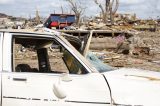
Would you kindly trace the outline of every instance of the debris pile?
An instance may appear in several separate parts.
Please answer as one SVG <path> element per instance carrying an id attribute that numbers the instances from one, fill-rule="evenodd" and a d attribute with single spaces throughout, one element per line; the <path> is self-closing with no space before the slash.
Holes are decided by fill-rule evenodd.
<path id="1" fill-rule="evenodd" d="M 160 62 L 160 33 L 158 32 L 142 32 L 129 39 L 131 43 L 130 42 L 129 50 L 129 54 L 127 54 L 127 55 L 122 52 L 115 52 L 115 49 L 106 49 L 102 51 L 96 50 L 92 50 L 92 51 L 97 53 L 97 55 L 103 62 L 115 67 L 133 67 L 150 70 L 156 71 L 160 71 L 160 66 L 159 68 Z"/>
<path id="2" fill-rule="evenodd" d="M 134 67 L 153 70 L 156 71 L 160 71 L 160 66 L 159 68 L 160 62 L 160 19 L 156 20 L 145 20 L 137 19 L 135 13 L 134 15 L 126 14 L 116 14 L 113 25 L 107 24 L 102 23 L 101 19 L 100 17 L 96 17 L 88 20 L 87 21 L 83 20 L 83 22 L 80 27 L 76 27 L 76 26 L 72 24 L 73 25 L 65 27 L 61 30 L 66 30 L 70 31 L 71 30 L 79 32 L 77 36 L 80 36 L 80 31 L 100 30 L 103 32 L 101 33 L 95 32 L 93 36 L 89 47 L 91 51 L 96 52 L 97 55 L 103 62 L 115 67 Z M 9 16 L 4 14 L 0 14 L 0 29 L 9 29 L 7 28 L 19 29 L 23 28 L 28 29 L 33 29 L 38 23 L 37 24 L 37 18 L 30 19 L 20 18 Z M 26 58 L 30 57 L 28 53 L 22 56 L 20 52 L 17 52 L 18 58 Z M 125 36 L 121 36 L 120 37 L 121 33 L 125 33 L 133 35 L 129 37 Z M 38 22 L 44 22 L 45 19 L 41 19 L 43 20 L 38 20 Z M 102 31 L 108 31 L 109 33 L 105 33 Z M 120 35 L 114 35 L 115 32 Z M 110 33 L 111 36 L 105 36 Z M 70 34 L 74 36 L 75 33 Z M 34 56 L 30 58 L 37 58 Z M 87 31 L 86 34 L 88 33 Z"/>
<path id="3" fill-rule="evenodd" d="M 97 17 L 84 21 L 81 27 L 80 28 L 80 29 L 87 30 L 102 30 L 119 31 L 124 31 L 128 32 L 129 30 L 129 32 L 138 33 L 137 31 L 151 31 L 155 32 L 155 31 L 159 30 L 158 24 L 160 21 L 158 20 L 152 20 L 154 19 L 146 20 L 138 19 L 136 16 L 136 14 L 116 14 L 114 18 L 114 23 L 112 25 L 107 23 L 106 24 L 102 23 L 102 21 L 101 17 Z M 108 21 L 110 21 L 109 19 Z"/>
<path id="4" fill-rule="evenodd" d="M 38 23 L 36 18 L 29 19 L 20 17 L 17 17 L 9 16 L 5 14 L 0 13 L 0 29 L 32 29 L 37 25 L 43 22 L 44 19 L 42 18 L 40 21 L 40 23 Z"/>

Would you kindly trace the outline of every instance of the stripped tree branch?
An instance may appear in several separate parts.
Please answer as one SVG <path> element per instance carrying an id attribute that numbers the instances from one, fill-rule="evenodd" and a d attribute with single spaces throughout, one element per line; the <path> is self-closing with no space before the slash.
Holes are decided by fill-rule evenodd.
<path id="1" fill-rule="evenodd" d="M 80 24 L 80 21 L 81 17 L 83 14 L 86 8 L 83 8 L 79 3 L 78 5 L 75 1 L 71 0 L 66 0 L 70 5 L 71 9 L 74 13 L 76 17 L 76 24 L 79 28 Z"/>

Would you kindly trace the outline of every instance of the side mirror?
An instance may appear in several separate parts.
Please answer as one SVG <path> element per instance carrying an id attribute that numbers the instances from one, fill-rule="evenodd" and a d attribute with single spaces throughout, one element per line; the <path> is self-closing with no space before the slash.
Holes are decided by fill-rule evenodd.
<path id="1" fill-rule="evenodd" d="M 53 89 L 53 91 L 56 97 L 60 99 L 62 99 L 66 98 L 67 94 L 66 93 L 60 84 L 54 84 Z"/>

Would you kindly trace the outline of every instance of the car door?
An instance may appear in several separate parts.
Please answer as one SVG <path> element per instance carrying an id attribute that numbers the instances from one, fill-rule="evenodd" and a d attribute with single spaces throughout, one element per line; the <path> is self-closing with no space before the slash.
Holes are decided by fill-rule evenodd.
<path id="1" fill-rule="evenodd" d="M 93 105 L 97 106 L 110 105 L 111 102 L 109 88 L 106 81 L 103 76 L 99 73 L 86 73 L 85 70 L 84 66 L 81 64 L 79 62 L 69 51 L 65 50 L 64 49 L 64 53 L 63 58 L 70 72 L 71 73 L 60 77 L 60 83 L 59 85 L 63 92 L 64 90 L 66 95 L 65 102 L 70 103 L 74 106 L 75 105 L 84 106 Z M 60 91 L 59 93 L 61 93 Z"/>
<path id="2" fill-rule="evenodd" d="M 55 105 L 58 106 L 62 106 L 63 102 L 57 102 L 58 100 L 56 96 L 54 95 L 53 90 L 53 84 L 57 82 L 59 78 L 58 74 L 45 73 L 39 72 L 28 72 L 29 68 L 26 68 L 24 72 L 16 71 L 15 67 L 16 67 L 15 61 L 18 61 L 22 67 L 23 66 L 30 63 L 30 65 L 35 64 L 33 61 L 35 60 L 28 60 L 24 61 L 26 59 L 24 58 L 21 59 L 19 55 L 24 55 L 25 51 L 26 50 L 22 48 L 17 51 L 16 52 L 15 48 L 20 46 L 19 45 L 14 48 L 14 43 L 12 42 L 19 42 L 25 45 L 29 46 L 33 46 L 32 43 L 34 44 L 34 40 L 35 40 L 35 44 L 39 42 L 38 46 L 39 45 L 46 39 L 41 39 L 42 35 L 41 37 L 33 35 L 21 34 L 16 34 L 15 36 L 18 38 L 14 39 L 14 35 L 15 34 L 10 33 L 6 33 L 6 35 L 4 35 L 4 39 L 3 43 L 6 45 L 3 45 L 3 52 L 4 56 L 3 57 L 3 61 L 2 86 L 3 91 L 2 98 L 2 105 L 5 106 L 45 106 L 43 105 L 51 106 Z M 29 62 L 24 64 L 20 63 L 18 60 L 26 62 L 27 61 Z M 33 57 L 29 57 L 28 59 L 32 58 Z M 32 39 L 32 37 L 34 38 L 36 39 Z M 29 54 L 27 55 L 31 55 L 33 54 Z M 45 37 L 46 36 L 42 37 L 45 38 Z M 18 55 L 18 57 L 15 56 Z M 45 42 L 48 40 L 44 41 Z"/>
<path id="3" fill-rule="evenodd" d="M 27 74 L 27 73 L 22 74 L 16 73 L 4 73 L 3 76 L 3 96 L 2 100 L 3 106 L 14 106 L 12 105 L 21 106 L 43 106 L 45 105 L 50 106 L 54 105 L 59 106 L 76 106 L 74 105 L 83 106 L 91 106 L 89 105 L 98 106 L 110 106 L 110 96 L 107 84 L 105 82 L 102 76 L 97 74 L 91 74 L 79 76 L 80 75 L 71 75 L 72 81 L 61 81 L 60 83 L 64 90 L 66 94 L 66 98 L 62 99 L 58 99 L 55 95 L 53 91 L 54 88 L 53 85 L 59 83 L 59 78 L 62 74 L 56 74 L 58 75 L 53 74 L 49 75 L 50 74 L 43 75 L 45 74 L 39 74 L 31 73 Z"/>
<path id="4" fill-rule="evenodd" d="M 102 75 L 98 73 L 90 73 L 92 74 L 80 75 L 72 75 L 74 74 L 68 75 L 71 80 L 69 81 L 64 81 L 62 76 L 61 79 L 60 85 L 65 92 L 66 94 L 66 98 L 63 100 L 67 103 L 70 103 L 71 105 L 72 106 L 110 106 L 111 104 L 110 93 L 107 85 Z"/>
<path id="5" fill-rule="evenodd" d="M 23 43 L 24 47 L 27 43 L 24 42 L 26 42 L 30 43 L 27 48 L 30 44 L 32 48 L 35 40 L 36 43 L 41 42 L 38 44 L 44 45 L 43 42 L 46 43 L 45 39 L 40 39 L 40 42 L 37 35 L 35 39 L 31 39 L 35 36 L 33 34 L 31 38 L 29 34 L 24 36 L 21 38 L 17 38 L 17 40 L 14 40 L 11 33 L 8 33 L 8 34 L 4 36 L 4 39 L 3 44 L 4 42 L 3 48 L 7 48 L 8 49 L 3 49 L 4 58 L 3 59 L 3 63 L 2 84 L 2 105 L 5 106 L 45 106 L 43 105 L 50 106 L 54 106 L 52 105 L 61 106 L 72 106 L 79 105 L 84 106 L 93 105 L 97 106 L 110 105 L 110 96 L 108 87 L 106 82 L 102 75 L 98 73 L 92 74 L 94 73 L 87 73 L 80 75 L 73 73 L 69 74 L 57 73 L 39 72 L 29 72 L 28 69 L 25 72 L 15 71 L 15 66 L 15 62 L 14 58 L 17 58 L 17 60 L 24 60 L 19 57 L 18 58 L 13 56 L 14 52 L 10 51 L 14 51 L 12 46 L 14 45 L 13 42 L 16 41 L 22 43 Z M 59 96 L 59 94 L 63 94 L 64 97 L 60 98 L 57 96 L 57 92 Z M 46 65 L 43 61 L 38 63 L 41 64 L 42 62 L 42 68 Z M 28 64 L 32 65 L 34 60 L 30 60 Z M 28 50 L 21 50 L 19 55 L 24 52 Z M 34 57 L 32 57 L 26 59 L 34 58 L 38 58 L 33 56 Z M 54 53 L 53 57 L 56 57 Z M 62 65 L 58 63 L 57 65 Z M 55 64 L 50 64 L 51 66 Z M 49 55 L 47 58 L 50 57 Z"/>

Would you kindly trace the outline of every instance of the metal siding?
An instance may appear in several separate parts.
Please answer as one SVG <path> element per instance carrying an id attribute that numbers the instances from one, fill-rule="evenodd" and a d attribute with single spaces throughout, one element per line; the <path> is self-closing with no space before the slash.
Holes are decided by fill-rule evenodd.
<path id="1" fill-rule="evenodd" d="M 51 16 L 51 21 L 53 22 L 54 21 L 58 21 L 59 20 L 59 16 Z"/>
<path id="2" fill-rule="evenodd" d="M 74 15 L 72 16 L 69 15 L 65 17 L 57 16 L 58 15 L 54 16 L 51 16 L 51 21 L 60 21 L 58 22 L 63 23 L 67 21 L 69 23 L 74 23 L 75 21 L 75 16 Z"/>
<path id="3" fill-rule="evenodd" d="M 68 16 L 67 18 L 67 22 L 72 23 L 76 22 L 75 21 L 75 16 Z"/>

